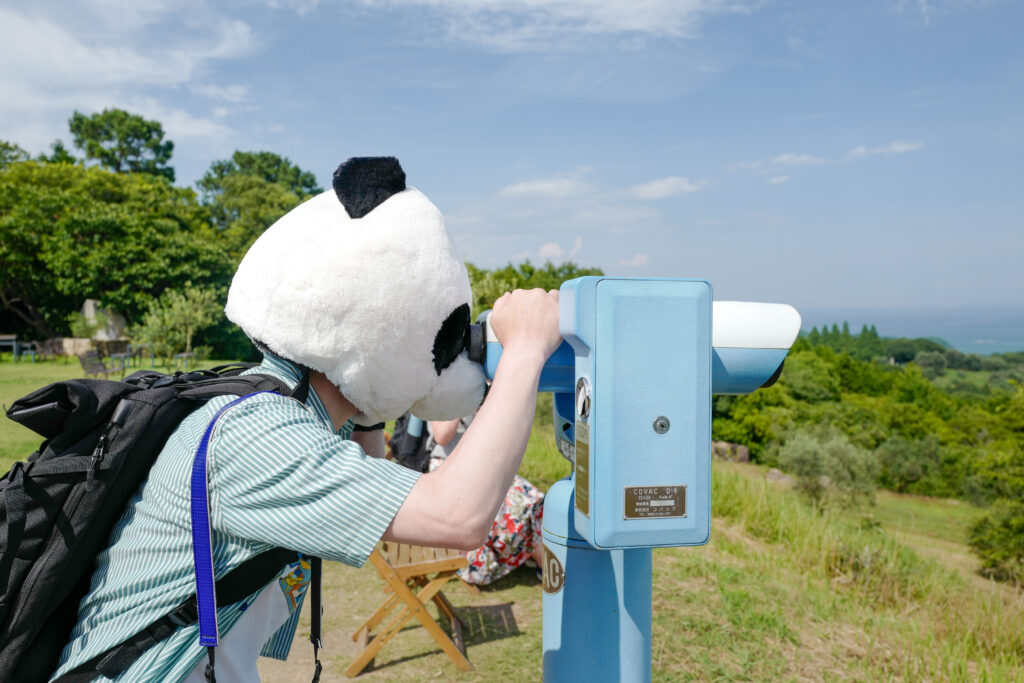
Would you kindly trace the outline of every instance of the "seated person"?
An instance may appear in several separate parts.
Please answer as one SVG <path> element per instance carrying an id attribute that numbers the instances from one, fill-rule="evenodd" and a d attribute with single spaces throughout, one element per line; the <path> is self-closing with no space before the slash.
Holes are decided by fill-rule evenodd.
<path id="1" fill-rule="evenodd" d="M 459 576 L 466 582 L 478 585 L 490 584 L 531 560 L 538 569 L 543 566 L 542 525 L 544 494 L 517 473 L 492 524 L 487 538 L 482 546 L 466 553 L 470 564 L 459 571 Z M 463 418 L 449 421 L 436 421 L 428 423 L 430 434 L 435 445 L 431 453 L 429 471 L 437 470 L 455 449 L 473 418 L 471 415 Z"/>

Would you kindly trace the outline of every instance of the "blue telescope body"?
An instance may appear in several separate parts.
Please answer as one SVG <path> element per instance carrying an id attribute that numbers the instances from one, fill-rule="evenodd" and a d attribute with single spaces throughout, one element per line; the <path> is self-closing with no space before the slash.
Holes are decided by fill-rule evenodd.
<path id="1" fill-rule="evenodd" d="M 800 328 L 800 315 L 787 305 L 713 301 L 711 286 L 706 280 L 585 277 L 565 282 L 560 289 L 560 330 L 565 340 L 542 369 L 539 390 L 553 392 L 555 438 L 560 451 L 572 464 L 572 476 L 553 485 L 545 497 L 544 527 L 543 668 L 545 681 L 651 681 L 651 547 L 702 545 L 710 536 L 711 462 L 711 394 L 744 394 L 772 384 L 781 373 L 783 361 Z M 470 331 L 470 357 L 483 362 L 487 376 L 494 378 L 502 348 L 485 322 Z"/>
<path id="2" fill-rule="evenodd" d="M 783 325 L 796 330 L 792 339 L 785 343 L 786 331 L 780 333 L 774 347 L 726 346 L 731 343 L 742 343 L 739 339 L 722 337 L 721 346 L 713 342 L 712 351 L 712 393 L 720 395 L 749 393 L 772 384 L 781 372 L 788 350 L 798 333 L 801 319 L 795 310 L 789 305 L 723 301 L 713 303 L 713 321 L 717 318 L 721 319 L 719 325 L 728 326 L 732 333 L 740 320 L 745 327 L 754 328 L 763 321 L 774 326 Z M 575 352 L 569 342 L 564 342 L 547 361 L 540 376 L 538 392 L 572 393 L 575 382 Z M 489 328 L 486 333 L 486 349 L 483 363 L 487 378 L 493 379 L 502 351 L 501 345 Z M 713 322 L 713 335 L 717 330 Z M 486 314 L 480 320 L 486 321 Z"/>
<path id="3" fill-rule="evenodd" d="M 593 547 L 603 549 L 692 545 L 706 544 L 710 531 L 710 474 L 711 394 L 746 394 L 776 381 L 789 348 L 800 330 L 800 315 L 788 305 L 713 301 L 710 282 L 691 279 L 617 278 L 581 277 L 563 284 L 560 291 L 560 329 L 565 340 L 542 369 L 539 391 L 554 392 L 555 434 L 559 449 L 574 465 L 576 531 Z M 484 368 L 488 377 L 494 378 L 502 348 L 484 319 Z"/>

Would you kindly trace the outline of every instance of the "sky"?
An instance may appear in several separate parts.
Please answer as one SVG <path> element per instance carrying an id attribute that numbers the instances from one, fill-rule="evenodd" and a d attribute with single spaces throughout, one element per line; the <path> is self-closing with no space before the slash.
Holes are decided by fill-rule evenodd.
<path id="1" fill-rule="evenodd" d="M 256 0 L 214 3 L 197 0 L 33 0 L 0 5 L 0 136 L 38 154 L 59 137 L 70 144 L 67 122 L 73 112 L 119 107 L 160 121 L 173 143 L 177 185 L 192 185 L 213 163 L 237 150 L 269 150 L 287 157 L 328 186 L 334 167 L 350 156 L 395 155 L 410 182 L 441 208 L 459 253 L 479 266 L 492 267 L 526 258 L 601 267 L 608 275 L 704 278 L 712 282 L 716 298 L 783 302 L 808 310 L 963 310 L 980 307 L 1024 321 L 1024 3 L 977 0 L 629 0 L 352 0 Z"/>

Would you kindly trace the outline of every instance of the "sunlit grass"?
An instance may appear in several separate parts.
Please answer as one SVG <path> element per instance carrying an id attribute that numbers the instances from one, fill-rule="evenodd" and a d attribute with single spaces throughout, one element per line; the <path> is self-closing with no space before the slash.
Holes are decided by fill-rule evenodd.
<path id="1" fill-rule="evenodd" d="M 776 680 L 1024 680 L 1024 594 L 975 575 L 976 563 L 964 544 L 966 530 L 979 511 L 964 503 L 881 492 L 875 506 L 851 511 L 815 512 L 790 490 L 765 479 L 762 468 L 715 462 L 713 468 L 713 523 L 710 544 L 699 548 L 662 549 L 654 551 L 654 592 L 653 678 L 657 681 L 704 680 L 743 681 Z M 540 679 L 540 590 L 531 572 L 517 571 L 477 597 L 456 588 L 449 592 L 457 607 L 465 609 L 475 633 L 466 639 L 477 672 L 458 674 L 419 626 L 408 628 L 386 647 L 376 669 L 364 675 L 372 680 L 457 680 L 485 678 L 531 681 Z M 328 564 L 325 681 L 344 681 L 341 672 L 356 652 L 348 634 L 380 600 L 381 581 L 374 572 Z M 569 473 L 569 463 L 554 449 L 549 398 L 541 396 L 521 474 L 543 490 Z M 45 383 L 82 375 L 77 362 L 16 363 L 0 362 L 0 401 L 7 404 Z M 0 468 L 37 448 L 40 438 L 7 419 L 0 421 Z M 288 664 L 263 663 L 266 680 L 308 680 L 310 652 L 301 626 Z"/>

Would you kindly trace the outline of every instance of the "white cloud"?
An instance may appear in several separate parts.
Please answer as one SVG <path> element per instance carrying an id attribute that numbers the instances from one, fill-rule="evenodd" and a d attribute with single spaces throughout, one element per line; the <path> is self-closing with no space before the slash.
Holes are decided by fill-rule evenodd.
<path id="1" fill-rule="evenodd" d="M 507 186 L 501 189 L 498 194 L 501 197 L 528 197 L 565 198 L 581 196 L 591 191 L 591 187 L 580 179 L 569 177 L 542 179 L 526 181 Z"/>
<path id="2" fill-rule="evenodd" d="M 887 156 L 906 153 L 919 150 L 923 148 L 923 144 L 919 142 L 907 142 L 898 140 L 884 146 L 869 148 L 863 145 L 857 147 L 851 150 L 847 156 L 851 159 L 857 159 L 872 156 Z"/>
<path id="3" fill-rule="evenodd" d="M 648 265 L 649 258 L 647 254 L 643 253 L 638 253 L 629 259 L 621 259 L 618 263 L 618 265 L 626 267 L 642 267 Z"/>
<path id="4" fill-rule="evenodd" d="M 887 145 L 879 147 L 869 147 L 862 145 L 851 150 L 842 158 L 826 158 L 808 154 L 786 153 L 780 154 L 765 160 L 755 161 L 745 161 L 732 164 L 729 168 L 733 170 L 749 171 L 764 175 L 777 174 L 768 180 L 768 184 L 781 184 L 788 181 L 790 177 L 779 172 L 786 168 L 821 165 L 855 161 L 872 156 L 888 156 L 906 153 L 923 149 L 923 143 L 897 140 Z"/>
<path id="5" fill-rule="evenodd" d="M 538 251 L 538 256 L 542 259 L 555 261 L 561 259 L 564 253 L 562 247 L 556 243 L 549 243 L 542 245 Z"/>
<path id="6" fill-rule="evenodd" d="M 537 252 L 537 257 L 541 260 L 549 260 L 555 262 L 559 262 L 566 258 L 571 259 L 577 256 L 581 250 L 583 245 L 583 240 L 581 235 L 577 235 L 574 243 L 568 254 L 559 243 L 554 242 L 543 244 Z"/>
<path id="7" fill-rule="evenodd" d="M 985 9 L 999 3 L 1001 0 L 890 0 L 890 6 L 901 12 L 919 13 L 922 21 L 926 26 L 931 25 L 933 18 L 951 14 Z"/>
<path id="8" fill-rule="evenodd" d="M 830 162 L 823 158 L 807 154 L 783 153 L 766 160 L 738 162 L 730 166 L 730 170 L 742 170 L 765 174 L 770 173 L 784 167 L 794 167 L 825 164 Z"/>
<path id="9" fill-rule="evenodd" d="M 772 158 L 768 163 L 784 166 L 793 166 L 816 165 L 826 163 L 825 159 L 805 154 L 799 154 L 785 153 Z"/>
<path id="10" fill-rule="evenodd" d="M 320 4 L 320 0 L 265 0 L 266 4 L 271 7 L 277 9 L 289 9 L 302 16 L 317 8 Z"/>
<path id="11" fill-rule="evenodd" d="M 239 103 L 245 99 L 248 92 L 248 86 L 237 84 L 225 86 L 220 86 L 213 84 L 196 84 L 191 86 L 192 91 L 207 97 L 232 103 Z"/>
<path id="12" fill-rule="evenodd" d="M 541 48 L 569 49 L 582 44 L 594 44 L 614 36 L 634 46 L 637 38 L 654 37 L 689 38 L 697 35 L 700 23 L 705 18 L 720 13 L 750 11 L 750 6 L 737 0 L 647 0 L 629 3 L 618 0 L 477 0 L 389 0 L 386 4 L 394 8 L 422 8 L 439 16 L 444 23 L 447 40 L 499 51 L 523 51 Z M 361 4 L 372 9 L 382 5 L 378 0 L 361 0 Z M 300 7 L 310 4 L 299 0 Z M 281 0 L 268 0 L 277 5 Z"/>
<path id="13" fill-rule="evenodd" d="M 195 115 L 181 108 L 167 107 L 154 98 L 128 100 L 123 108 L 148 118 L 159 121 L 162 125 L 168 139 L 175 140 L 181 140 L 193 138 L 209 138 L 222 139 L 231 135 L 233 130 L 219 122 Z"/>
<path id="14" fill-rule="evenodd" d="M 135 3 L 118 0 L 94 0 L 56 11 L 45 2 L 19 7 L 0 7 L 0 113 L 0 126 L 8 137 L 29 148 L 40 148 L 56 137 L 67 137 L 67 119 L 73 111 L 94 112 L 114 105 L 151 118 L 154 111 L 165 112 L 166 118 L 159 118 L 169 136 L 221 136 L 231 132 L 216 122 L 216 112 L 208 119 L 198 113 L 184 111 L 179 104 L 161 105 L 157 99 L 164 97 L 169 104 L 180 98 L 180 87 L 195 81 L 211 60 L 237 57 L 250 53 L 257 43 L 255 34 L 245 22 L 212 14 L 203 8 L 152 0 Z M 237 101 L 245 95 L 245 85 L 199 85 L 196 90 L 227 101 Z M 183 23 L 191 27 L 179 37 L 175 32 Z"/>
<path id="15" fill-rule="evenodd" d="M 630 191 L 636 198 L 643 200 L 652 200 L 663 199 L 675 195 L 695 192 L 701 189 L 704 184 L 703 180 L 695 183 L 684 177 L 667 177 L 634 186 Z"/>

